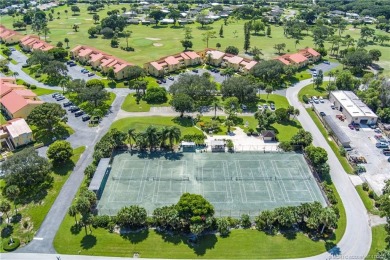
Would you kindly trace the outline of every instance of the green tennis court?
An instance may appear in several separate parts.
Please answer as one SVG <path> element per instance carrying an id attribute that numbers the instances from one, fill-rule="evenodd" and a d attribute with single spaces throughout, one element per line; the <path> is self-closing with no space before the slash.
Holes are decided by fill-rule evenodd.
<path id="1" fill-rule="evenodd" d="M 305 202 L 320 201 L 324 206 L 326 203 L 319 187 L 302 155 L 294 153 L 190 153 L 168 154 L 131 154 L 127 152 L 115 154 L 111 167 L 111 170 L 98 205 L 99 214 L 115 215 L 121 207 L 135 204 L 146 208 L 148 214 L 152 215 L 154 209 L 161 206 L 175 204 L 183 192 L 201 194 L 214 205 L 216 216 L 239 216 L 245 213 L 255 217 L 262 210 L 285 206 L 298 205 Z"/>

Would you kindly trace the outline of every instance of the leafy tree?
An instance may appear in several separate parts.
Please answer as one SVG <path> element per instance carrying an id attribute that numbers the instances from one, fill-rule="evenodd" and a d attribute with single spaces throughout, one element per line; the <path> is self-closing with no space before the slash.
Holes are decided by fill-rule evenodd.
<path id="1" fill-rule="evenodd" d="M 132 80 L 136 80 L 145 76 L 145 70 L 139 66 L 131 66 L 129 69 L 129 79 Z"/>
<path id="2" fill-rule="evenodd" d="M 372 63 L 372 57 L 368 52 L 364 50 L 359 49 L 355 51 L 353 51 L 347 52 L 347 53 L 342 61 L 344 65 L 351 67 L 354 71 L 358 72 L 362 72 L 361 71 Z"/>
<path id="3" fill-rule="evenodd" d="M 339 73 L 338 74 L 335 82 L 337 89 L 342 90 L 353 90 L 357 88 L 359 83 L 359 81 L 355 79 L 351 72 L 348 70 L 344 70 Z"/>
<path id="4" fill-rule="evenodd" d="M 80 96 L 83 100 L 90 102 L 95 108 L 97 107 L 105 101 L 109 99 L 109 95 L 107 91 L 106 91 L 104 87 L 104 83 L 99 80 L 95 79 L 94 79 L 87 82 L 85 87 L 81 89 Z"/>
<path id="5" fill-rule="evenodd" d="M 71 5 L 71 10 L 73 13 L 73 15 L 76 15 L 76 13 L 80 12 L 80 8 L 78 6 L 74 5 L 72 7 Z"/>
<path id="6" fill-rule="evenodd" d="M 275 113 L 272 112 L 268 110 L 263 110 L 265 111 L 257 111 L 254 116 L 255 118 L 258 122 L 259 129 L 266 130 L 276 121 L 276 118 Z"/>
<path id="7" fill-rule="evenodd" d="M 66 111 L 59 104 L 53 103 L 43 103 L 33 109 L 27 118 L 27 122 L 35 126 L 39 129 L 44 130 L 48 132 L 55 132 L 55 128 L 62 122 L 66 122 L 67 120 L 66 115 Z"/>
<path id="8" fill-rule="evenodd" d="M 229 220 L 225 217 L 221 218 L 218 218 L 216 222 L 217 226 L 217 230 L 220 234 L 222 236 L 227 236 L 230 232 L 230 227 Z"/>
<path id="9" fill-rule="evenodd" d="M 97 31 L 96 27 L 90 27 L 88 30 L 88 34 L 89 34 L 91 38 L 95 38 L 95 35 L 98 34 L 98 29 Z"/>
<path id="10" fill-rule="evenodd" d="M 15 185 L 10 185 L 12 186 L 8 186 L 5 190 L 5 193 L 6 197 L 10 199 L 14 204 L 16 213 L 17 211 L 17 204 L 20 193 L 20 189 Z"/>
<path id="11" fill-rule="evenodd" d="M 148 88 L 144 97 L 144 100 L 148 103 L 155 104 L 159 104 L 164 103 L 168 100 L 167 96 L 167 92 L 165 88 L 161 87 L 151 87 L 149 88 Z"/>
<path id="12" fill-rule="evenodd" d="M 196 17 L 196 22 L 200 23 L 202 28 L 204 28 L 204 25 L 208 23 L 209 23 L 209 19 L 207 18 L 207 14 L 204 12 L 200 12 Z"/>
<path id="13" fill-rule="evenodd" d="M 8 48 L 6 48 L 2 50 L 2 52 L 6 57 L 7 55 L 7 59 L 10 59 L 11 54 L 12 56 L 12 51 Z"/>
<path id="14" fill-rule="evenodd" d="M 73 155 L 73 150 L 69 142 L 63 140 L 60 140 L 56 141 L 50 145 L 47 151 L 47 157 L 53 161 L 53 164 L 58 164 L 56 165 L 62 164 L 70 160 L 70 159 Z"/>
<path id="15" fill-rule="evenodd" d="M 275 115 L 278 122 L 279 123 L 285 122 L 288 121 L 289 117 L 289 114 L 287 113 L 287 109 L 283 108 L 279 108 L 275 110 Z"/>
<path id="16" fill-rule="evenodd" d="M 182 43 L 183 48 L 185 48 L 185 51 L 190 48 L 192 48 L 193 44 L 192 41 L 188 40 L 181 40 L 181 45 Z"/>
<path id="17" fill-rule="evenodd" d="M 136 205 L 133 205 L 128 207 L 124 207 L 117 212 L 116 220 L 117 224 L 121 226 L 122 227 L 133 228 L 137 228 L 142 227 L 146 224 L 147 214 L 146 210 L 145 209 L 141 207 Z"/>
<path id="18" fill-rule="evenodd" d="M 223 37 L 223 25 L 221 25 L 219 32 L 219 35 L 222 39 Z"/>
<path id="19" fill-rule="evenodd" d="M 316 147 L 312 145 L 310 145 L 305 148 L 305 152 L 310 160 L 314 167 L 317 167 L 327 162 L 328 159 L 326 150 L 324 148 L 320 147 Z"/>
<path id="20" fill-rule="evenodd" d="M 170 9 L 170 14 L 169 12 L 168 17 L 174 20 L 174 25 L 176 25 L 177 19 L 179 19 L 181 16 L 180 11 L 176 9 Z"/>
<path id="21" fill-rule="evenodd" d="M 246 51 L 247 53 L 250 48 L 250 31 L 251 27 L 249 22 L 248 22 L 244 24 L 244 47 L 245 53 Z"/>
<path id="22" fill-rule="evenodd" d="M 257 88 L 248 78 L 244 77 L 232 77 L 223 81 L 221 85 L 221 92 L 224 98 L 229 97 L 237 97 L 240 103 L 252 102 L 256 100 L 256 96 Z"/>
<path id="23" fill-rule="evenodd" d="M 76 32 L 78 32 L 79 26 L 80 25 L 74 24 L 72 27 L 72 29 Z"/>
<path id="24" fill-rule="evenodd" d="M 312 143 L 313 139 L 311 133 L 302 129 L 300 129 L 291 139 L 291 144 L 296 145 L 302 146 L 305 147 L 309 146 Z"/>
<path id="25" fill-rule="evenodd" d="M 217 43 L 216 46 L 217 49 L 221 48 L 221 44 L 219 43 Z"/>
<path id="26" fill-rule="evenodd" d="M 256 35 L 257 35 L 259 31 L 264 31 L 265 29 L 265 25 L 262 21 L 258 20 L 253 22 L 251 27 L 250 29 L 254 31 Z"/>
<path id="27" fill-rule="evenodd" d="M 16 154 L 11 157 L 2 164 L 2 169 L 5 175 L 6 188 L 15 185 L 20 191 L 21 195 L 30 195 L 40 191 L 44 188 L 44 183 L 51 181 L 51 177 L 50 175 L 51 169 L 51 165 L 48 160 L 44 158 L 39 156 L 37 152 L 32 148 L 27 148 Z M 49 102 L 44 104 L 50 104 Z"/>
<path id="28" fill-rule="evenodd" d="M 284 43 L 278 43 L 280 44 L 275 44 L 274 47 L 275 51 L 276 49 L 279 55 L 281 54 L 281 50 L 282 51 L 286 48 L 286 44 Z"/>
<path id="29" fill-rule="evenodd" d="M 268 60 L 270 61 L 265 61 L 258 63 L 253 67 L 251 72 L 253 76 L 260 79 L 265 83 L 269 83 L 273 85 L 278 85 L 282 80 L 282 76 L 284 73 L 284 65 L 280 62 L 276 60 Z"/>
<path id="30" fill-rule="evenodd" d="M 106 28 L 107 27 L 113 29 L 111 30 L 115 30 L 118 28 L 119 31 L 123 31 L 127 24 L 126 20 L 124 17 L 115 15 L 111 15 L 101 20 L 101 24 L 102 28 Z"/>
<path id="31" fill-rule="evenodd" d="M 4 200 L 5 201 L 1 201 L 0 204 L 0 212 L 6 215 L 7 217 L 8 222 L 10 222 L 8 213 L 11 209 L 11 206 L 9 202 Z"/>
<path id="32" fill-rule="evenodd" d="M 334 208 L 326 207 L 324 208 L 323 208 L 320 215 L 319 216 L 319 220 L 323 226 L 322 225 L 321 233 L 321 235 L 324 231 L 326 227 L 329 228 L 335 228 L 337 225 L 338 216 L 337 215 L 333 209 Z"/>
<path id="33" fill-rule="evenodd" d="M 58 60 L 62 61 L 66 58 L 68 57 L 68 53 L 65 49 L 61 48 L 53 48 L 47 52 L 51 55 L 52 55 L 53 59 L 58 61 Z"/>
<path id="34" fill-rule="evenodd" d="M 270 95 L 273 91 L 273 90 L 272 86 L 267 86 L 265 89 L 265 90 L 267 94 L 267 100 L 269 96 L 269 93 Z"/>
<path id="35" fill-rule="evenodd" d="M 179 214 L 174 204 L 170 206 L 164 206 L 160 208 L 156 208 L 153 212 L 153 217 L 154 221 L 157 225 L 163 229 L 174 230 L 178 230 L 181 226 L 180 217 L 179 219 Z"/>
<path id="36" fill-rule="evenodd" d="M 315 77 L 313 81 L 315 86 L 316 89 L 317 87 L 317 89 L 322 85 L 323 81 L 323 71 L 321 70 L 319 70 L 317 77 Z"/>
<path id="37" fill-rule="evenodd" d="M 112 29 L 108 27 L 104 27 L 101 31 L 101 33 L 104 37 L 108 39 L 113 37 L 114 36 L 114 32 L 113 29 Z"/>
<path id="38" fill-rule="evenodd" d="M 47 74 L 49 77 L 54 79 L 56 78 L 60 78 L 67 75 L 68 69 L 68 68 L 63 62 L 56 60 L 52 60 L 54 61 L 51 61 L 46 65 L 42 68 L 42 72 Z"/>
<path id="39" fill-rule="evenodd" d="M 243 228 L 247 228 L 251 227 L 251 223 L 252 225 L 250 218 L 251 217 L 247 214 L 242 214 L 240 220 L 240 224 Z"/>
<path id="40" fill-rule="evenodd" d="M 76 207 L 75 205 L 71 205 L 68 210 L 68 215 L 75 218 L 75 222 L 76 226 L 78 224 L 77 219 L 77 212 L 78 212 Z"/>
<path id="41" fill-rule="evenodd" d="M 213 217 L 214 213 L 214 209 L 213 205 L 200 195 L 197 194 L 183 193 L 180 198 L 177 204 L 176 203 L 176 208 L 178 212 L 180 217 L 187 223 L 194 224 L 199 224 L 203 226 L 207 226 L 207 219 Z"/>
<path id="42" fill-rule="evenodd" d="M 381 56 L 382 55 L 380 50 L 376 49 L 373 49 L 369 50 L 369 55 L 371 56 L 371 60 L 374 61 L 379 61 L 379 59 Z"/>
<path id="43" fill-rule="evenodd" d="M 255 219 L 256 228 L 259 230 L 263 230 L 272 233 L 275 227 L 276 217 L 274 211 L 266 210 L 265 210 L 261 212 Z"/>
<path id="44" fill-rule="evenodd" d="M 237 47 L 233 46 L 229 46 L 225 49 L 225 53 L 233 54 L 234 55 L 238 55 L 239 51 L 239 49 Z"/>
<path id="45" fill-rule="evenodd" d="M 95 24 L 100 20 L 100 16 L 98 14 L 94 14 L 92 19 L 93 19 Z"/>
<path id="46" fill-rule="evenodd" d="M 157 26 L 160 20 L 162 20 L 164 18 L 166 14 L 160 10 L 154 10 L 149 13 L 149 17 L 153 18 L 155 21 L 155 26 Z"/>
<path id="47" fill-rule="evenodd" d="M 366 41 L 366 39 L 375 35 L 375 29 L 374 29 L 367 27 L 362 27 L 360 31 L 360 32 L 362 39 L 365 39 Z"/>
<path id="48" fill-rule="evenodd" d="M 269 38 L 271 35 L 271 26 L 267 26 L 266 34 Z"/>
<path id="49" fill-rule="evenodd" d="M 176 112 L 180 112 L 180 117 L 183 117 L 185 111 L 186 112 L 192 112 L 194 109 L 194 103 L 193 105 L 194 100 L 188 95 L 184 93 L 177 93 L 179 94 L 174 94 L 170 103 Z"/>
<path id="50" fill-rule="evenodd" d="M 109 69 L 107 73 L 107 77 L 112 83 L 115 79 L 116 78 L 115 73 L 113 68 L 112 67 L 110 68 Z"/>
<path id="51" fill-rule="evenodd" d="M 225 113 L 227 113 L 229 118 L 234 117 L 235 115 L 240 109 L 239 101 L 237 97 L 229 97 L 224 100 L 224 107 Z"/>

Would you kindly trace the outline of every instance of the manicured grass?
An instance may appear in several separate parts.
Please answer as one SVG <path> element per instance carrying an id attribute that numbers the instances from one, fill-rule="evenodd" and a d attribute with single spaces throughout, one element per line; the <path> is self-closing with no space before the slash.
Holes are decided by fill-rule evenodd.
<path id="1" fill-rule="evenodd" d="M 375 203 L 374 200 L 369 197 L 367 192 L 363 190 L 363 189 L 362 185 L 359 185 L 355 187 L 358 193 L 366 208 L 370 213 L 375 215 L 379 215 L 379 210 L 375 207 Z"/>
<path id="2" fill-rule="evenodd" d="M 303 96 L 305 95 L 309 98 L 311 98 L 313 96 L 320 96 L 325 97 L 328 95 L 328 91 L 326 91 L 326 87 L 328 83 L 329 82 L 323 82 L 322 86 L 318 88 L 315 88 L 314 84 L 311 84 L 306 86 L 299 91 L 298 96 L 299 99 L 302 103 L 303 101 Z"/>
<path id="3" fill-rule="evenodd" d="M 77 98 L 77 93 L 69 93 L 65 94 L 65 96 L 81 109 L 85 112 L 90 115 L 93 115 L 93 111 L 96 109 L 100 109 L 104 115 L 105 114 L 106 114 L 109 108 L 115 99 L 116 98 L 116 94 L 112 92 L 108 92 L 109 94 L 109 98 L 105 102 L 101 104 L 96 107 L 94 105 L 87 101 L 82 102 L 78 99 Z"/>
<path id="4" fill-rule="evenodd" d="M 149 104 L 145 101 L 141 99 L 138 105 L 136 101 L 135 95 L 133 92 L 132 94 L 128 94 L 123 103 L 122 104 L 121 109 L 128 112 L 148 112 L 150 111 L 150 107 L 168 107 L 170 106 L 169 102 L 172 96 L 168 95 L 168 101 L 164 103 L 160 104 Z"/>
<path id="5" fill-rule="evenodd" d="M 219 128 L 212 134 L 217 135 L 227 135 L 227 128 L 224 124 L 226 120 L 226 117 L 224 116 L 217 116 L 216 120 L 219 122 Z M 204 124 L 212 121 L 214 117 L 212 116 L 202 116 L 200 120 L 197 124 L 197 125 L 200 129 L 201 127 L 202 122 Z M 231 126 L 230 131 L 234 131 L 236 127 L 232 127 Z"/>
<path id="6" fill-rule="evenodd" d="M 260 94 L 258 103 L 262 105 L 264 104 L 268 104 L 273 103 L 275 104 L 276 109 L 281 108 L 287 108 L 289 105 L 289 103 L 286 97 L 281 95 L 275 94 L 268 94 L 270 95 L 264 94 Z"/>
<path id="7" fill-rule="evenodd" d="M 194 127 L 191 119 L 176 117 L 165 117 L 153 116 L 151 117 L 139 117 L 125 118 L 115 121 L 111 126 L 111 128 L 116 128 L 121 131 L 127 132 L 129 128 L 133 128 L 139 131 L 144 131 L 148 126 L 152 125 L 157 127 L 170 126 L 177 126 L 181 131 L 182 136 L 188 134 L 201 134 L 202 132 Z"/>
<path id="8" fill-rule="evenodd" d="M 380 225 L 378 226 L 372 227 L 372 242 L 370 250 L 366 259 L 375 259 L 374 257 L 377 253 L 379 251 L 386 249 L 386 248 L 388 245 L 388 243 L 386 243 L 387 233 L 385 229 L 385 225 Z"/>
<path id="9" fill-rule="evenodd" d="M 1 112 L 0 114 L 0 125 L 4 124 L 7 120 L 5 118 Z"/>
<path id="10" fill-rule="evenodd" d="M 74 133 L 74 130 L 68 125 L 64 123 L 61 123 L 57 128 L 55 132 L 56 133 L 52 132 L 48 133 L 47 131 L 38 130 L 35 126 L 31 126 L 31 128 L 33 132 L 33 136 L 36 142 L 40 143 L 41 142 L 45 144 L 46 145 L 48 145 L 53 142 L 53 137 L 57 140 L 62 139 L 71 135 Z"/>
<path id="11" fill-rule="evenodd" d="M 54 90 L 42 88 L 37 87 L 36 89 L 31 89 L 31 91 L 35 93 L 37 96 L 48 95 L 52 94 L 56 92 L 62 92 L 60 91 Z"/>
<path id="12" fill-rule="evenodd" d="M 36 202 L 31 202 L 27 204 L 23 205 L 17 205 L 18 213 L 22 214 L 21 215 L 21 220 L 17 223 L 12 225 L 13 227 L 13 231 L 12 236 L 15 237 L 20 238 L 22 244 L 28 243 L 33 237 L 35 233 L 39 228 L 59 193 L 63 185 L 66 181 L 70 175 L 75 165 L 79 159 L 81 155 L 85 150 L 84 145 L 73 150 L 74 154 L 71 158 L 71 161 L 60 167 L 54 167 L 52 173 L 53 181 L 52 186 L 48 189 L 46 194 L 43 199 Z M 5 181 L 0 178 L 0 191 L 1 193 L 5 185 Z M 26 228 L 23 227 L 23 224 L 26 220 L 30 225 Z M 1 230 L 5 225 L 4 221 L 0 226 Z M 0 248 L 0 252 L 4 252 L 1 247 Z M 13 212 L 14 205 L 12 205 L 12 210 Z"/>
<path id="13" fill-rule="evenodd" d="M 353 174 L 353 169 L 346 158 L 340 155 L 339 147 L 337 145 L 330 136 L 329 136 L 327 131 L 321 122 L 316 114 L 312 109 L 308 108 L 306 109 L 312 119 L 330 146 L 341 164 L 346 172 L 350 174 Z"/>
<path id="14" fill-rule="evenodd" d="M 129 61 L 138 65 L 143 65 L 143 63 L 176 53 L 183 50 L 180 43 L 184 36 L 182 27 L 167 25 L 169 26 L 160 26 L 130 25 L 125 29 L 133 31 L 129 41 L 129 45 L 135 48 L 135 52 L 126 52 L 119 48 L 110 48 L 110 39 L 103 39 L 100 34 L 95 38 L 90 38 L 87 32 L 90 27 L 96 26 L 92 19 L 93 14 L 87 11 L 88 4 L 78 3 L 81 10 L 80 15 L 73 16 L 69 6 L 61 6 L 54 9 L 54 17 L 57 18 L 57 12 L 60 12 L 60 18 L 47 22 L 51 32 L 46 40 L 55 45 L 59 41 L 64 41 L 65 36 L 70 40 L 69 47 L 72 48 L 80 44 L 94 46 L 108 53 Z M 251 47 L 255 46 L 261 49 L 264 55 L 261 58 L 268 59 L 278 56 L 274 48 L 275 43 L 286 43 L 286 52 L 294 52 L 307 46 L 314 46 L 313 39 L 309 31 L 309 36 L 304 35 L 297 46 L 293 38 L 286 38 L 283 33 L 283 27 L 278 25 L 271 25 L 271 37 L 256 35 L 251 35 Z M 224 38 L 217 37 L 209 40 L 209 47 L 215 47 L 217 42 L 221 44 L 221 50 L 224 50 L 227 46 L 231 45 L 239 47 L 243 45 L 243 27 L 246 20 L 237 20 L 229 19 L 229 24 L 224 27 Z M 202 34 L 205 30 L 201 30 L 199 23 L 188 25 L 186 27 L 192 28 L 193 44 L 193 50 L 199 51 L 205 48 L 206 44 L 202 40 Z M 367 49 L 378 49 L 382 52 L 382 56 L 378 64 L 384 67 L 384 73 L 388 75 L 390 66 L 390 53 L 388 47 L 375 44 L 367 46 Z M 98 12 L 101 20 L 107 16 L 107 11 L 115 9 L 119 10 L 123 7 L 129 8 L 129 4 L 119 4 L 106 7 Z M 356 40 L 360 37 L 360 29 L 349 26 L 342 35 L 349 35 Z M 12 30 L 13 18 L 7 15 L 2 17 L 1 23 Z M 219 28 L 224 23 L 222 19 L 210 25 L 213 30 L 218 32 Z M 74 32 L 71 27 L 76 23 L 80 27 L 78 32 Z M 120 38 L 120 46 L 126 46 L 126 42 L 124 38 Z M 27 27 L 27 34 L 32 34 L 31 25 Z M 331 42 L 325 42 L 325 49 L 329 49 Z M 64 10 L 69 10 L 68 17 L 65 15 Z M 376 30 L 376 34 L 383 34 L 383 32 Z M 241 54 L 244 55 L 244 50 L 240 48 Z M 154 43 L 161 44 L 163 46 L 155 46 Z M 235 31 L 239 32 L 236 36 Z M 374 24 L 370 27 L 374 28 Z"/>

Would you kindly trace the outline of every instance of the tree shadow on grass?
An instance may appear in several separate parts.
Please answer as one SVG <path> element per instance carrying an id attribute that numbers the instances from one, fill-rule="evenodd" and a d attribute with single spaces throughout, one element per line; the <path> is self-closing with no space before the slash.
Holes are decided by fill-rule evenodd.
<path id="1" fill-rule="evenodd" d="M 290 231 L 283 232 L 283 237 L 284 237 L 289 240 L 295 240 L 297 236 L 297 233 L 295 231 L 289 230 Z"/>
<path id="2" fill-rule="evenodd" d="M 327 241 L 325 244 L 325 248 L 331 255 L 336 256 L 341 254 L 341 251 L 339 247 L 333 242 L 331 242 Z"/>
<path id="3" fill-rule="evenodd" d="M 97 240 L 96 236 L 90 234 L 85 236 L 84 236 L 82 240 L 80 241 L 80 245 L 83 249 L 87 250 L 92 248 L 96 245 L 97 241 Z"/>
<path id="4" fill-rule="evenodd" d="M 183 240 L 183 236 L 180 235 L 172 232 L 168 232 L 163 230 L 157 230 L 156 228 L 155 233 L 159 235 L 160 235 L 164 242 L 171 243 L 176 245 L 182 242 Z"/>
<path id="5" fill-rule="evenodd" d="M 63 176 L 65 175 L 75 167 L 75 165 L 73 161 L 69 160 L 67 162 L 60 164 L 54 164 L 53 167 L 53 172 L 56 174 Z"/>
<path id="6" fill-rule="evenodd" d="M 184 117 L 176 117 L 172 119 L 172 123 L 173 121 L 174 123 L 179 125 L 183 127 L 192 127 L 193 125 L 193 123 L 192 118 Z"/>
<path id="7" fill-rule="evenodd" d="M 55 141 L 53 140 L 65 139 L 70 136 L 70 134 L 67 128 L 63 124 L 59 124 L 56 128 L 54 133 L 53 131 L 49 132 L 45 130 L 40 130 L 38 129 L 33 131 L 33 134 L 36 141 L 44 143 L 45 146 L 50 144 Z"/>
<path id="8" fill-rule="evenodd" d="M 80 233 L 82 229 L 81 225 L 77 224 L 75 224 L 70 227 L 70 231 L 72 235 L 76 235 Z"/>
<path id="9" fill-rule="evenodd" d="M 120 236 L 125 239 L 130 241 L 133 244 L 137 244 L 143 241 L 148 238 L 149 233 L 149 229 L 145 229 L 138 231 L 122 230 L 121 228 L 121 232 Z"/>
<path id="10" fill-rule="evenodd" d="M 195 243 L 191 243 L 187 240 L 183 242 L 188 245 L 188 247 L 194 250 L 194 252 L 197 256 L 201 256 L 205 255 L 206 251 L 214 248 L 218 240 L 215 234 L 207 234 L 209 235 L 205 235 L 198 238 L 198 242 L 194 244 Z"/>

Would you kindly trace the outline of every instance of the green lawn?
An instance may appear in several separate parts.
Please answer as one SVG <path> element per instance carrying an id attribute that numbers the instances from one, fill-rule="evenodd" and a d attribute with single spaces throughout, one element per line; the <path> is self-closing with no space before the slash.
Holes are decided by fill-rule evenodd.
<path id="1" fill-rule="evenodd" d="M 62 139 L 71 135 L 74 133 L 74 130 L 68 125 L 64 123 L 61 123 L 57 128 L 55 133 L 53 132 L 48 133 L 47 131 L 38 130 L 35 126 L 31 126 L 31 128 L 33 132 L 33 136 L 36 142 L 40 143 L 41 142 L 45 144 L 46 145 L 48 145 L 53 142 L 54 138 L 58 140 L 58 139 Z"/>
<path id="2" fill-rule="evenodd" d="M 172 96 L 168 95 L 168 101 L 164 103 L 160 104 L 149 104 L 145 101 L 144 100 L 140 100 L 139 104 L 136 103 L 135 93 L 131 93 L 133 94 L 128 94 L 123 103 L 122 104 L 121 109 L 128 112 L 148 112 L 150 111 L 150 107 L 168 107 L 170 106 L 169 102 Z"/>
<path id="3" fill-rule="evenodd" d="M 264 94 L 260 94 L 258 103 L 261 104 L 267 104 L 274 103 L 276 108 L 276 109 L 281 108 L 287 108 L 289 105 L 289 103 L 286 97 L 281 95 L 275 94 L 268 94 L 270 95 Z"/>
<path id="4" fill-rule="evenodd" d="M 59 193 L 64 183 L 65 183 L 81 155 L 85 150 L 84 145 L 75 149 L 74 150 L 74 154 L 71 158 L 70 162 L 60 167 L 54 167 L 52 175 L 54 179 L 53 182 L 52 187 L 47 190 L 47 194 L 43 199 L 36 202 L 37 203 L 32 202 L 28 204 L 22 205 L 17 205 L 18 211 L 21 215 L 22 219 L 17 223 L 13 225 L 13 231 L 12 236 L 15 237 L 20 238 L 22 244 L 29 242 L 33 237 L 35 233 L 39 228 Z M 5 184 L 4 180 L 0 178 L 0 191 L 2 191 Z M 23 224 L 26 220 L 30 225 L 26 228 L 23 227 Z M 6 225 L 3 223 L 0 227 L 1 229 Z M 0 246 L 0 252 L 3 252 L 2 248 Z M 13 204 L 11 208 L 14 208 Z"/>
<path id="5" fill-rule="evenodd" d="M 353 174 L 353 169 L 346 158 L 340 155 L 339 147 L 338 146 L 328 134 L 327 130 L 325 128 L 314 111 L 312 109 L 308 108 L 306 110 L 324 137 L 335 154 L 346 172 L 350 174 Z"/>
<path id="6" fill-rule="evenodd" d="M 303 102 L 303 95 L 305 95 L 309 98 L 311 98 L 313 96 L 319 96 L 326 97 L 328 94 L 327 90 L 326 92 L 326 87 L 328 83 L 329 82 L 323 82 L 322 86 L 318 88 L 315 88 L 313 84 L 308 85 L 301 89 L 298 94 L 298 97 L 301 102 Z"/>
<path id="7" fill-rule="evenodd" d="M 144 131 L 148 126 L 152 125 L 157 127 L 170 126 L 176 126 L 180 128 L 182 135 L 193 134 L 201 134 L 202 132 L 194 127 L 191 119 L 176 117 L 165 117 L 153 116 L 151 117 L 139 117 L 125 118 L 115 121 L 111 126 L 111 128 L 116 128 L 121 131 L 127 132 L 128 129 L 133 128 L 139 131 Z"/>
<path id="8" fill-rule="evenodd" d="M 70 40 L 69 47 L 72 48 L 79 44 L 94 46 L 108 53 L 124 59 L 138 65 L 142 65 L 146 62 L 165 56 L 179 52 L 183 50 L 179 41 L 184 38 L 184 33 L 182 27 L 174 26 L 158 26 L 130 25 L 125 29 L 133 31 L 129 40 L 129 45 L 135 48 L 135 52 L 127 52 L 120 49 L 110 47 L 110 39 L 103 39 L 101 35 L 96 38 L 90 38 L 87 32 L 90 27 L 96 26 L 91 18 L 93 14 L 88 12 L 86 9 L 88 5 L 79 3 L 81 11 L 79 15 L 73 16 L 69 6 L 64 5 L 54 9 L 54 17 L 57 18 L 56 12 L 60 12 L 60 19 L 55 19 L 47 23 L 51 32 L 46 39 L 54 45 L 59 41 L 64 41 L 65 36 Z M 286 43 L 286 52 L 294 52 L 299 49 L 309 46 L 314 46 L 312 37 L 304 35 L 299 44 L 295 45 L 295 40 L 292 38 L 286 38 L 283 33 L 283 26 L 271 25 L 271 37 L 256 35 L 251 35 L 251 47 L 255 46 L 261 49 L 263 54 L 262 58 L 269 59 L 278 56 L 274 48 L 275 43 Z M 235 20 L 229 19 L 229 24 L 224 27 L 224 38 L 216 37 L 209 40 L 209 47 L 215 48 L 216 43 L 220 43 L 222 51 L 229 45 L 238 46 L 242 56 L 245 51 L 241 48 L 243 43 L 243 26 L 246 20 Z M 200 29 L 200 25 L 198 23 L 190 25 L 186 25 L 186 27 L 192 28 L 193 44 L 193 50 L 198 51 L 203 49 L 207 46 L 202 40 L 202 34 L 205 31 Z M 377 48 L 383 53 L 379 63 L 385 70 L 385 74 L 389 75 L 390 61 L 390 52 L 388 47 L 375 44 L 367 46 L 367 50 Z M 101 21 L 105 16 L 108 10 L 118 9 L 119 10 L 123 7 L 129 8 L 129 4 L 121 4 L 119 5 L 111 5 L 98 12 Z M 349 26 L 342 35 L 349 35 L 355 39 L 360 38 L 360 29 Z M 12 30 L 13 18 L 7 15 L 2 17 L 1 23 Z M 217 32 L 223 23 L 222 19 L 210 25 L 211 29 Z M 72 27 L 76 23 L 80 27 L 78 32 L 73 32 Z M 126 40 L 120 37 L 120 46 L 126 46 Z M 325 42 L 325 47 L 327 50 L 331 46 L 331 42 Z M 27 27 L 27 34 L 32 34 L 31 25 Z M 64 10 L 69 10 L 68 16 L 65 15 Z M 376 34 L 383 34 L 384 33 L 376 30 Z M 237 35 L 233 32 L 239 32 Z"/>
<path id="9" fill-rule="evenodd" d="M 1 112 L 0 114 L 0 125 L 4 124 L 7 120 L 5 118 Z"/>
<path id="10" fill-rule="evenodd" d="M 48 89 L 42 88 L 37 87 L 36 89 L 31 89 L 31 91 L 35 93 L 37 96 L 48 95 L 52 94 L 56 92 L 60 92 L 62 91 Z"/>
<path id="11" fill-rule="evenodd" d="M 378 253 L 376 252 L 383 250 L 384 248 L 385 250 L 388 245 L 388 243 L 386 243 L 387 233 L 385 229 L 385 225 L 381 225 L 373 227 L 372 228 L 372 242 L 370 250 L 368 254 L 369 257 L 365 258 L 368 260 L 369 259 L 375 259 L 374 256 Z"/>
<path id="12" fill-rule="evenodd" d="M 358 193 L 366 208 L 370 213 L 375 215 L 379 215 L 379 210 L 375 207 L 375 203 L 374 200 L 369 197 L 367 192 L 363 190 L 363 189 L 362 185 L 359 185 L 355 187 Z"/>

